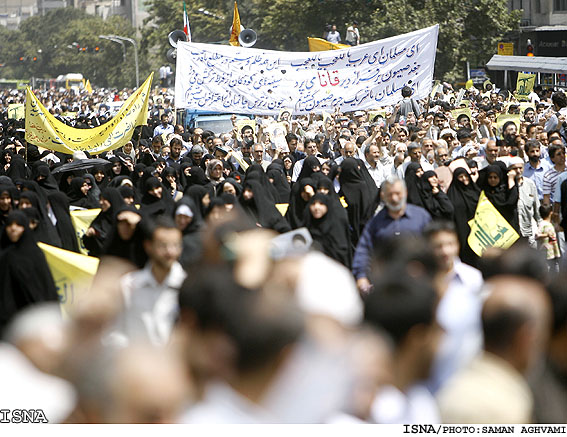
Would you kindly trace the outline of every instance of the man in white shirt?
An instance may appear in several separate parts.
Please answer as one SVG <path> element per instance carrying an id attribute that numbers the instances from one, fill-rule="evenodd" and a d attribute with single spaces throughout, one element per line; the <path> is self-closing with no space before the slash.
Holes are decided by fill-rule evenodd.
<path id="1" fill-rule="evenodd" d="M 370 175 L 374 181 L 377 187 L 380 188 L 381 185 L 386 176 L 382 165 L 379 160 L 380 158 L 380 150 L 378 146 L 373 144 L 366 147 L 364 153 L 364 163 Z"/>
<path id="2" fill-rule="evenodd" d="M 428 382 L 428 388 L 434 392 L 444 384 L 448 378 L 465 365 L 480 352 L 482 345 L 481 314 L 482 302 L 480 291 L 483 284 L 483 279 L 480 271 L 462 262 L 459 258 L 459 242 L 454 223 L 446 221 L 436 221 L 430 223 L 424 231 L 440 269 L 441 286 L 438 291 L 439 303 L 436 310 L 436 320 L 444 331 L 440 346 L 435 357 L 431 376 Z"/>
<path id="3" fill-rule="evenodd" d="M 358 28 L 358 21 L 354 20 L 352 25 L 347 28 L 347 30 L 345 40 L 349 45 L 354 46 L 359 45 L 360 43 L 360 36 Z"/>
<path id="4" fill-rule="evenodd" d="M 174 323 L 178 314 L 178 290 L 187 275 L 177 260 L 181 254 L 182 246 L 182 235 L 171 219 L 164 217 L 158 217 L 151 232 L 144 241 L 144 249 L 148 255 L 149 261 L 143 269 L 126 274 L 122 279 L 122 293 L 124 301 L 124 310 L 118 321 L 117 331 L 110 334 L 110 341 L 124 345 L 136 341 L 145 341 L 157 346 L 163 346 L 168 343 Z"/>
<path id="5" fill-rule="evenodd" d="M 330 32 L 328 33 L 326 38 L 328 42 L 334 43 L 336 44 L 341 42 L 341 39 L 340 34 L 337 30 L 337 26 L 333 24 Z"/>
<path id="6" fill-rule="evenodd" d="M 174 131 L 174 126 L 170 124 L 169 123 L 169 116 L 166 114 L 162 114 L 161 117 L 161 124 L 157 126 L 154 130 L 154 137 L 160 135 L 166 134 L 175 132 Z"/>

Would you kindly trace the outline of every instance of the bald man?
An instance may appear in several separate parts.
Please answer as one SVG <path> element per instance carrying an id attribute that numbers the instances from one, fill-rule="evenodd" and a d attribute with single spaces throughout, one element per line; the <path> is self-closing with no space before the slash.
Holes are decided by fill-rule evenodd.
<path id="1" fill-rule="evenodd" d="M 486 291 L 490 294 L 482 309 L 482 325 L 485 342 L 483 353 L 473 360 L 471 364 L 456 374 L 437 395 L 443 423 L 532 423 L 533 398 L 524 376 L 541 355 L 549 333 L 550 309 L 549 299 L 542 285 L 536 281 L 515 276 L 498 276 L 486 283 Z"/>

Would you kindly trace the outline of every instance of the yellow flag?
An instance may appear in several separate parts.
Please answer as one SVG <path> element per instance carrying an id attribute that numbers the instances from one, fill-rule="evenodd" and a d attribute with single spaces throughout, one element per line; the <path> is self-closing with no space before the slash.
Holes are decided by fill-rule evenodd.
<path id="1" fill-rule="evenodd" d="M 75 210 L 70 212 L 71 218 L 75 231 L 81 253 L 88 256 L 88 252 L 85 247 L 82 239 L 92 222 L 97 216 L 102 209 L 98 208 L 97 209 Z"/>
<path id="2" fill-rule="evenodd" d="M 235 46 L 240 46 L 239 40 L 238 40 L 241 29 L 241 26 L 239 14 L 237 6 L 237 2 L 235 0 L 234 5 L 234 12 L 232 28 L 230 37 L 229 42 L 230 45 Z"/>
<path id="3" fill-rule="evenodd" d="M 536 74 L 532 73 L 525 73 L 519 72 L 517 77 L 516 96 L 519 100 L 528 100 L 528 96 L 533 90 L 535 83 L 536 78 Z"/>
<path id="4" fill-rule="evenodd" d="M 90 80 L 87 80 L 85 86 L 85 90 L 90 94 L 92 94 L 93 90 L 91 84 L 90 85 Z"/>
<path id="5" fill-rule="evenodd" d="M 332 43 L 321 38 L 314 38 L 308 37 L 309 51 L 313 52 L 314 51 L 339 50 L 338 49 L 350 48 L 352 46 L 348 45 L 335 43 Z"/>
<path id="6" fill-rule="evenodd" d="M 63 153 L 72 154 L 76 151 L 87 151 L 92 154 L 99 154 L 105 151 L 113 150 L 123 146 L 131 139 L 135 127 L 147 124 L 148 102 L 153 74 L 153 72 L 139 89 L 138 88 L 122 106 L 119 112 L 108 122 L 100 126 L 90 129 L 79 129 L 70 127 L 56 119 L 41 103 L 28 87 L 26 91 L 25 126 L 25 139 L 30 143 L 46 149 L 54 150 Z"/>
<path id="7" fill-rule="evenodd" d="M 89 291 L 94 276 L 98 268 L 99 259 L 79 254 L 42 243 L 38 243 L 44 254 L 55 283 L 63 311 L 68 314 L 72 307 L 83 295 Z"/>
<path id="8" fill-rule="evenodd" d="M 284 217 L 288 209 L 289 205 L 288 203 L 280 203 L 275 205 L 278 210 L 281 214 Z"/>
<path id="9" fill-rule="evenodd" d="M 488 247 L 493 247 L 506 249 L 513 245 L 519 238 L 518 234 L 514 229 L 504 218 L 492 204 L 483 191 L 482 191 L 479 199 L 474 218 L 468 222 L 471 230 L 468 239 L 468 243 L 471 249 L 480 257 Z"/>

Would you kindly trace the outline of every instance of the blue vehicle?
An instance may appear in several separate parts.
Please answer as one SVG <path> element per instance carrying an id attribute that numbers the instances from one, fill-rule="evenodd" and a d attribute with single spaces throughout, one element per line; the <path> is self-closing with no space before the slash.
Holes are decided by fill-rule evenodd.
<path id="1" fill-rule="evenodd" d="M 177 123 L 183 125 L 185 129 L 198 127 L 204 130 L 209 130 L 213 132 L 217 135 L 227 132 L 231 132 L 233 130 L 233 126 L 231 118 L 233 114 L 231 113 L 222 113 L 198 110 L 181 109 L 177 111 Z M 249 115 L 236 114 L 237 119 L 253 119 L 255 116 Z"/>

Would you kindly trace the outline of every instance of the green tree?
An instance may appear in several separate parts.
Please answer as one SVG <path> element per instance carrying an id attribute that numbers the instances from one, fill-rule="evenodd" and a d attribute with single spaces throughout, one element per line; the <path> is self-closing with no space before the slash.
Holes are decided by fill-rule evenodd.
<path id="1" fill-rule="evenodd" d="M 80 73 L 94 85 L 117 88 L 130 87 L 135 86 L 135 72 L 133 50 L 131 44 L 127 44 L 127 56 L 124 62 L 122 48 L 119 44 L 100 39 L 98 35 L 113 34 L 135 38 L 135 32 L 131 25 L 121 17 L 114 16 L 104 21 L 101 17 L 86 14 L 81 9 L 66 8 L 49 11 L 45 16 L 33 16 L 23 22 L 18 31 L 9 31 L 0 27 L 0 37 L 4 43 L 0 45 L 0 64 L 6 59 L 7 71 L 16 78 L 25 79 L 32 77 L 54 78 L 61 74 L 72 73 Z M 141 81 L 148 72 L 147 63 L 142 57 L 140 65 Z M 79 46 L 87 49 L 79 52 Z M 99 47 L 99 51 L 95 52 L 95 47 Z M 18 59 L 24 57 L 23 62 Z M 7 73 L 2 75 L 8 77 Z"/>

